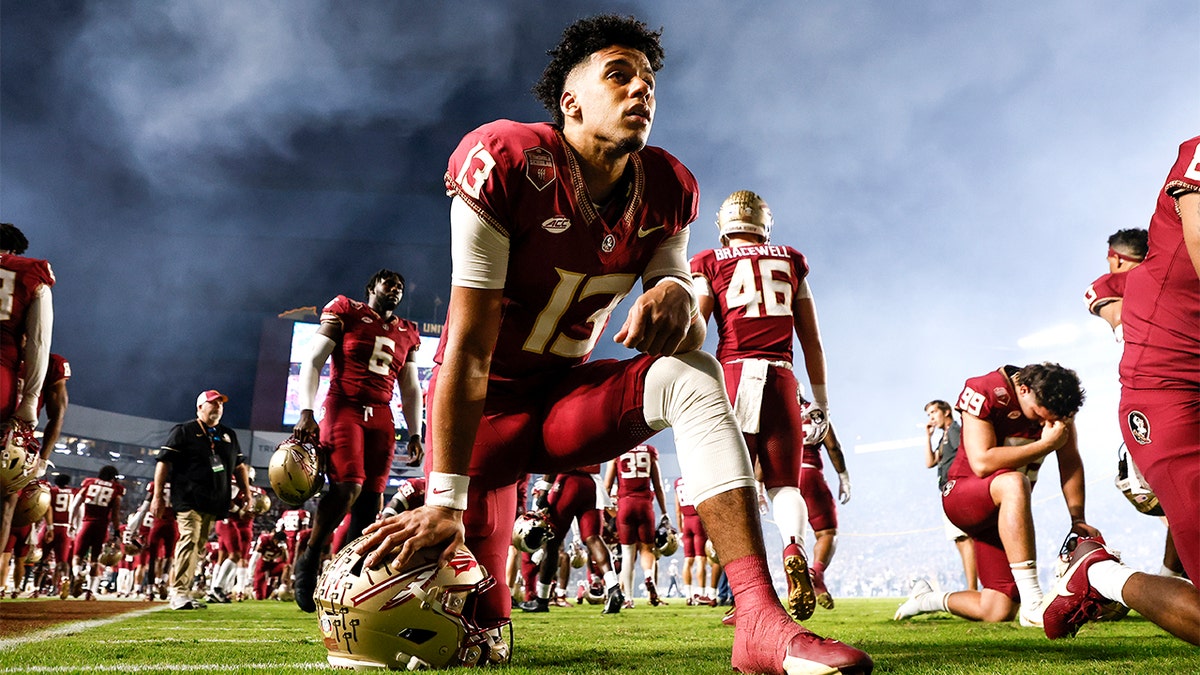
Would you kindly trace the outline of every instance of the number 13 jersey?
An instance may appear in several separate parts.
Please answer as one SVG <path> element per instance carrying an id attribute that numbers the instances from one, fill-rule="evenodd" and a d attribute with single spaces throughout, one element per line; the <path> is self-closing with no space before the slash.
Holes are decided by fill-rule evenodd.
<path id="1" fill-rule="evenodd" d="M 662 149 L 648 146 L 630 156 L 623 178 L 604 206 L 591 203 L 577 157 L 555 126 L 501 120 L 484 125 L 465 136 L 451 156 L 445 178 L 447 193 L 464 201 L 485 225 L 507 241 L 509 258 L 503 286 L 503 318 L 489 373 L 493 379 L 510 379 L 564 368 L 587 361 L 613 310 L 631 290 L 664 240 L 683 231 L 696 215 L 698 189 L 694 177 L 679 161 Z M 441 346 L 434 361 L 441 363 Z"/>

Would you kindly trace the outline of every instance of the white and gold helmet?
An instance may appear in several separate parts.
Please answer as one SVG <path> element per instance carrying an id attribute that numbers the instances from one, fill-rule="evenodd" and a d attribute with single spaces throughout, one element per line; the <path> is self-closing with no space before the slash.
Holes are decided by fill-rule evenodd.
<path id="1" fill-rule="evenodd" d="M 35 478 L 38 471 L 40 446 L 34 435 L 32 427 L 18 419 L 11 419 L 2 431 L 3 447 L 0 451 L 0 493 L 6 496 L 20 491 Z"/>
<path id="2" fill-rule="evenodd" d="M 303 442 L 293 436 L 280 443 L 271 457 L 268 470 L 270 483 L 277 496 L 284 502 L 293 506 L 301 506 L 310 498 L 317 494 L 325 484 L 325 477 L 322 468 L 322 459 L 319 446 L 315 443 Z"/>
<path id="3" fill-rule="evenodd" d="M 513 527 L 512 545 L 524 553 L 533 553 L 543 547 L 553 536 L 553 528 L 543 511 L 527 511 L 518 518 Z"/>
<path id="4" fill-rule="evenodd" d="M 762 236 L 764 243 L 769 242 L 770 232 L 773 222 L 771 211 L 765 200 L 752 191 L 741 190 L 733 193 L 725 199 L 717 213 L 717 224 L 722 246 L 728 245 L 729 235 L 735 233 L 747 233 Z"/>
<path id="5" fill-rule="evenodd" d="M 412 669 L 483 665 L 497 660 L 500 652 L 507 658 L 507 644 L 496 644 L 488 633 L 498 632 L 500 627 L 481 627 L 475 622 L 474 613 L 477 597 L 497 583 L 466 548 L 460 548 L 448 564 L 438 564 L 439 548 L 420 549 L 403 569 L 384 565 L 376 569 L 367 569 L 353 542 L 336 555 L 318 581 L 315 598 L 328 661 L 334 668 L 367 668 Z"/>
<path id="6" fill-rule="evenodd" d="M 43 518 L 51 506 L 51 493 L 49 484 L 41 480 L 36 480 L 31 482 L 23 488 L 18 499 L 12 518 L 12 524 L 14 528 L 23 527 L 37 522 Z"/>

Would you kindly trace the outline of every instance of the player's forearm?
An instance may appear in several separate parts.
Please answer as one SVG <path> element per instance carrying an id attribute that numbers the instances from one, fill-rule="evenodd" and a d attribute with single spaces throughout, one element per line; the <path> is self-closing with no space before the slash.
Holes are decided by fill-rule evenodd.
<path id="1" fill-rule="evenodd" d="M 319 386 L 320 373 L 326 361 L 336 347 L 336 343 L 330 338 L 319 333 L 313 336 L 309 356 L 301 361 L 298 377 L 298 392 L 297 403 L 301 410 L 313 410 L 315 403 L 315 399 Z"/>
<path id="2" fill-rule="evenodd" d="M 400 385 L 401 397 L 406 425 L 410 435 L 421 435 L 423 431 L 424 403 L 415 364 L 409 363 L 403 368 Z"/>
<path id="3" fill-rule="evenodd" d="M 30 304 L 26 319 L 25 336 L 26 340 L 22 354 L 25 371 L 25 377 L 22 390 L 22 416 L 29 415 L 31 420 L 36 424 L 36 405 L 42 390 L 49 361 L 53 323 L 52 293 L 49 287 L 42 285 Z"/>
<path id="4" fill-rule="evenodd" d="M 1019 469 L 1045 456 L 1054 449 L 1051 444 L 1043 440 L 1039 440 L 1022 446 L 1001 446 L 993 447 L 980 451 L 967 450 L 969 463 L 974 473 L 980 477 L 985 477 L 1001 469 Z"/>

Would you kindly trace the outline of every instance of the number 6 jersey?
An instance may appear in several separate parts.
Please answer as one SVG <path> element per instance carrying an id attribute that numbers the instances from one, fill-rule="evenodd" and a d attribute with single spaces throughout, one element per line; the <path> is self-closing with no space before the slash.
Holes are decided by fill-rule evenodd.
<path id="1" fill-rule="evenodd" d="M 385 321 L 365 303 L 339 295 L 329 302 L 322 311 L 321 322 L 336 322 L 342 327 L 343 335 L 340 346 L 332 354 L 329 395 L 337 399 L 365 405 L 387 405 L 391 400 L 397 376 L 403 366 L 420 344 L 419 330 L 413 322 L 393 315 Z"/>

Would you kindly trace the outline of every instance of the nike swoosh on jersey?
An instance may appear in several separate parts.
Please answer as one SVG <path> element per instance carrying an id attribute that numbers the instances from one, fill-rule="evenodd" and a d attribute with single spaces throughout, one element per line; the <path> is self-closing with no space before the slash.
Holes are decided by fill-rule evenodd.
<path id="1" fill-rule="evenodd" d="M 637 232 L 638 238 L 642 238 L 653 232 L 663 228 L 665 226 L 661 224 L 660 225 L 647 229 L 643 228 L 639 228 Z"/>

